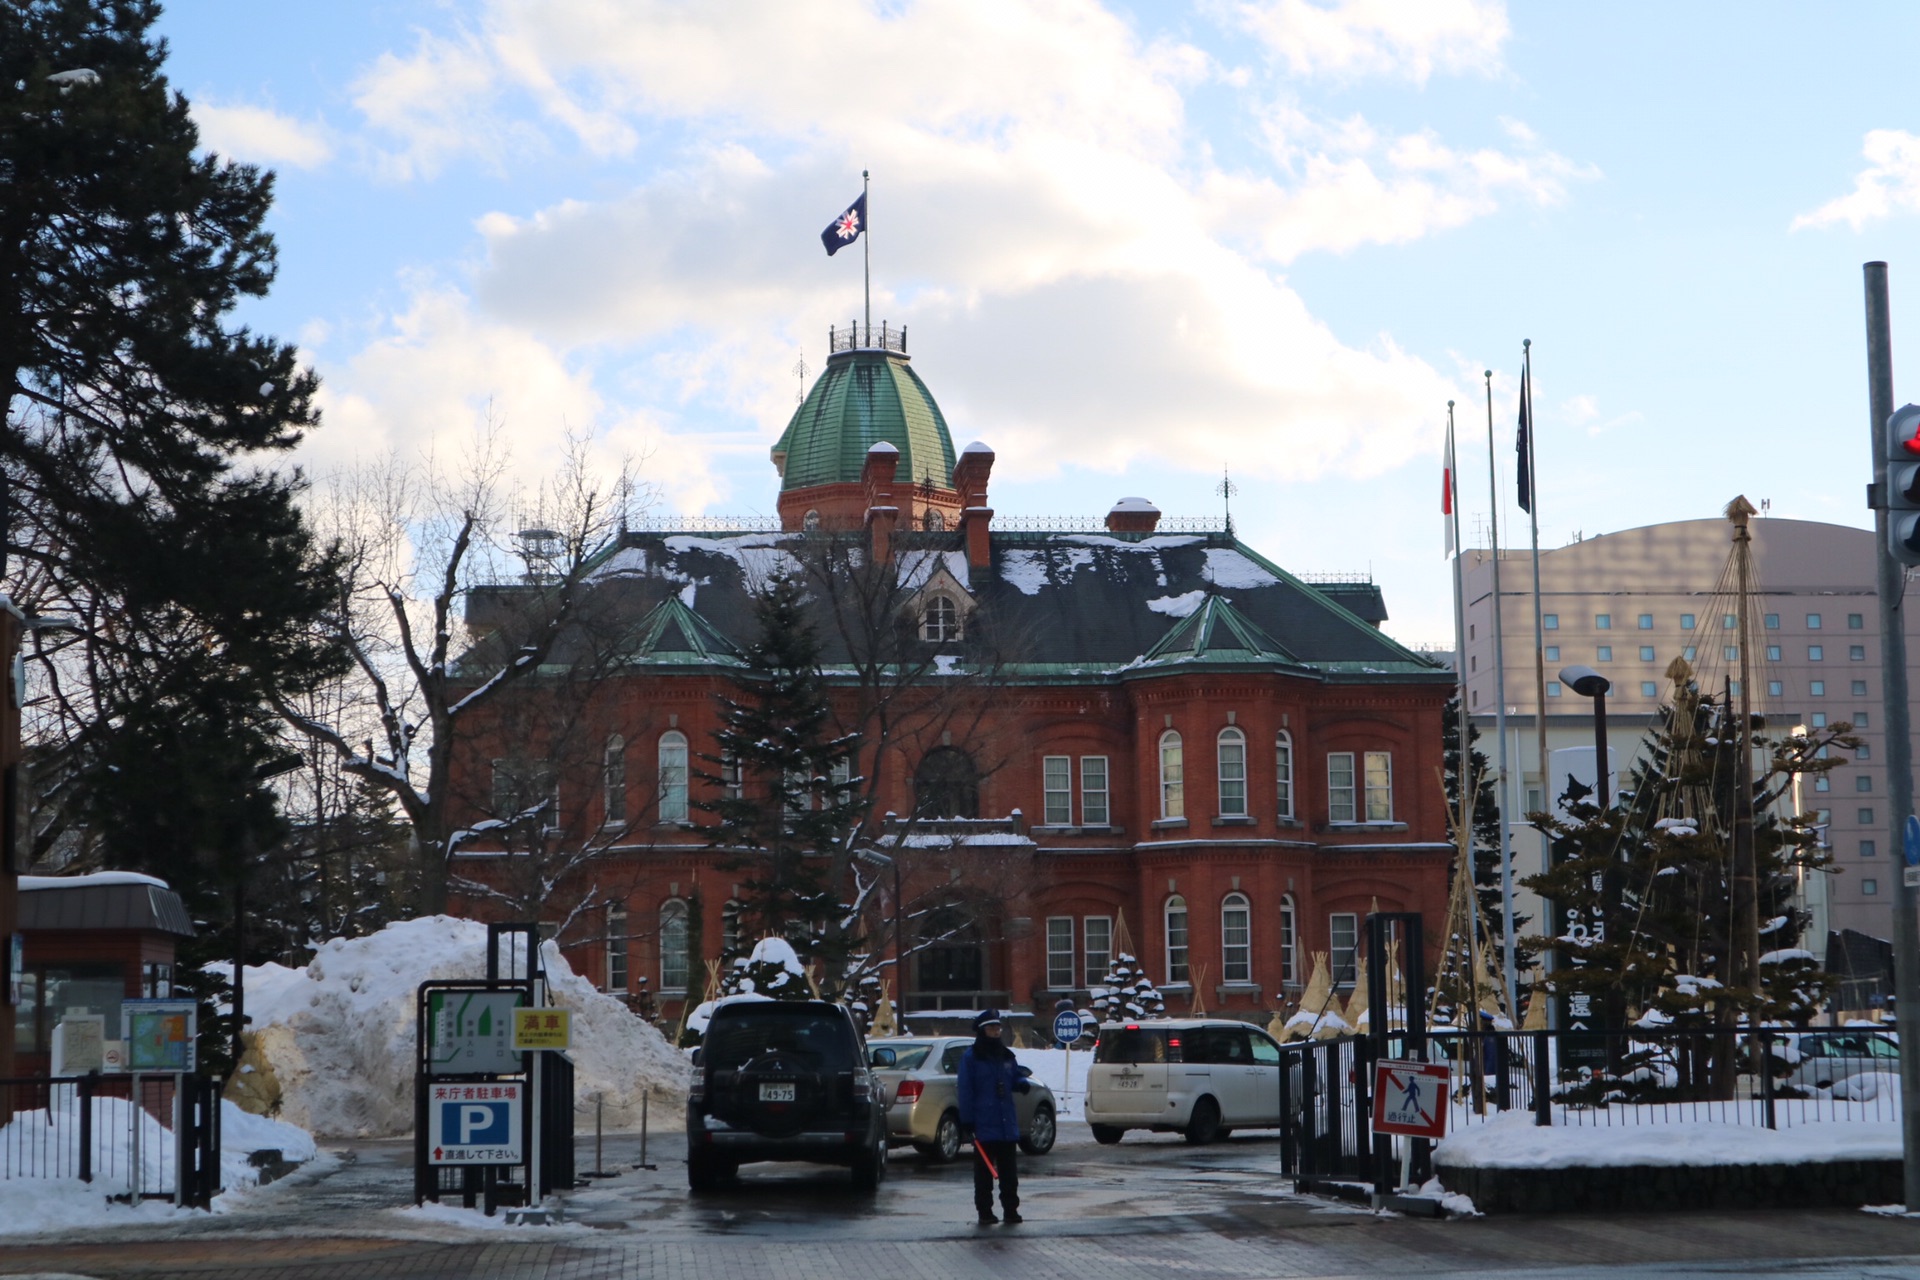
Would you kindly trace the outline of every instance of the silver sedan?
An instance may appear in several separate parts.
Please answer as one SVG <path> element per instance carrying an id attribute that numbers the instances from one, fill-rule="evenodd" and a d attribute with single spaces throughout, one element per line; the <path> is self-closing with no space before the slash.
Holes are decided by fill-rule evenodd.
<path id="1" fill-rule="evenodd" d="M 869 1042 L 869 1060 L 875 1074 L 888 1093 L 887 1121 L 889 1146 L 910 1145 L 927 1159 L 944 1161 L 956 1158 L 963 1144 L 957 1106 L 957 1071 L 961 1056 L 974 1041 L 966 1037 L 892 1038 Z M 1058 1107 L 1050 1088 L 1030 1078 L 1030 1091 L 1015 1098 L 1021 1132 L 1020 1147 L 1030 1155 L 1044 1155 L 1053 1148 L 1056 1139 Z"/>

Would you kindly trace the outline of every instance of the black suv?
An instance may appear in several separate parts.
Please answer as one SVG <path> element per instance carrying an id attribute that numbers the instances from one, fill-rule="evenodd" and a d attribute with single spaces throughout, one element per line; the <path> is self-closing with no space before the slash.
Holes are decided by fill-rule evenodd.
<path id="1" fill-rule="evenodd" d="M 694 1060 L 695 1076 L 689 1095 L 687 1123 L 689 1185 L 694 1192 L 708 1190 L 731 1177 L 742 1162 L 786 1160 L 849 1165 L 856 1189 L 873 1190 L 886 1174 L 887 1150 L 884 1090 L 870 1071 L 862 1034 L 845 1007 L 826 1002 L 741 1001 L 721 1004 L 714 1012 Z"/>

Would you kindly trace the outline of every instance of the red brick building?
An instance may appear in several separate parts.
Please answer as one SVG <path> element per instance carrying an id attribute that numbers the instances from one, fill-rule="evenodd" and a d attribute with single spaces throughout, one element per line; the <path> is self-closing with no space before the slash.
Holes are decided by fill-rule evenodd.
<path id="1" fill-rule="evenodd" d="M 781 479 L 779 528 L 627 532 L 593 569 L 593 618 L 619 651 L 565 715 L 502 727 L 499 743 L 465 746 L 461 769 L 474 820 L 523 811 L 529 793 L 551 798 L 548 844 L 594 850 L 572 864 L 570 889 L 548 902 L 576 968 L 613 990 L 655 993 L 667 1017 L 705 980 L 705 962 L 738 945 L 728 905 L 739 885 L 705 835 L 699 804 L 725 784 L 698 776 L 751 631 L 751 592 L 774 570 L 821 573 L 813 552 L 827 546 L 894 571 L 883 610 L 898 626 L 914 678 L 884 736 L 870 731 L 857 770 L 873 790 L 873 947 L 892 953 L 897 872 L 910 956 L 902 992 L 909 1010 L 997 1006 L 1040 1011 L 1101 981 L 1120 925 L 1170 1006 L 1249 1015 L 1291 1006 L 1319 951 L 1350 962 L 1368 910 L 1420 910 L 1436 937 L 1445 908 L 1450 851 L 1441 778 L 1442 715 L 1452 675 L 1383 636 L 1381 595 L 1370 583 L 1308 584 L 1261 557 L 1222 525 L 1172 528 L 1146 500 L 1122 499 L 1101 523 L 997 521 L 987 498 L 995 455 L 978 443 L 957 454 L 938 406 L 909 365 L 903 335 L 837 332 L 828 364 L 772 453 Z M 842 726 L 872 725 L 873 680 L 859 671 L 858 641 L 833 621 L 839 578 L 814 584 Z M 456 871 L 496 885 L 514 876 L 517 856 L 475 844 Z M 476 599 L 468 621 L 483 633 L 504 599 L 535 584 Z M 576 911 L 588 881 L 598 888 L 590 911 Z"/>

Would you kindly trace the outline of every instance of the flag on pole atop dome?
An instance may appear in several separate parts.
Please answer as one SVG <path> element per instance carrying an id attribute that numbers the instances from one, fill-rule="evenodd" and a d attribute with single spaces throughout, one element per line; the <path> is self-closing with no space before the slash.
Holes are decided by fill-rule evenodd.
<path id="1" fill-rule="evenodd" d="M 835 218 L 821 234 L 821 240 L 828 256 L 833 256 L 840 248 L 850 246 L 867 228 L 867 197 L 864 192 L 843 213 Z"/>

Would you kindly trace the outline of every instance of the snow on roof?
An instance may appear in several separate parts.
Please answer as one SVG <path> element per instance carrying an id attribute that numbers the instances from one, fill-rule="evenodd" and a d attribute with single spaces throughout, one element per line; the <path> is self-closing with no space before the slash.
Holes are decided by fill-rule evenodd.
<path id="1" fill-rule="evenodd" d="M 967 445 L 962 451 L 963 454 L 991 454 L 995 452 L 986 444 L 977 440 Z"/>
<path id="2" fill-rule="evenodd" d="M 166 880 L 136 872 L 109 870 L 70 876 L 20 876 L 18 882 L 19 890 L 26 891 L 106 886 L 147 885 L 169 890 L 170 886 Z"/>
<path id="3" fill-rule="evenodd" d="M 1025 595 L 1036 595 L 1052 580 L 1051 565 L 1058 563 L 1058 577 L 1069 578 L 1080 569 L 1091 566 L 1094 561 L 1092 550 L 1078 548 L 1067 549 L 1061 560 L 1056 562 L 1045 550 L 1009 549 L 1002 557 L 1000 577 Z"/>
<path id="4" fill-rule="evenodd" d="M 781 534 L 749 534 L 736 537 L 714 538 L 689 535 L 674 535 L 664 539 L 665 546 L 674 552 L 703 551 L 727 556 L 739 564 L 746 582 L 755 586 L 767 582 L 778 573 L 798 578 L 803 572 L 800 562 L 780 545 L 787 537 Z"/>
<path id="5" fill-rule="evenodd" d="M 897 455 L 899 452 L 898 448 L 889 442 L 882 440 L 871 446 L 867 452 L 871 454 L 892 454 Z"/>
<path id="6" fill-rule="evenodd" d="M 1111 508 L 1111 512 L 1134 512 L 1159 514 L 1159 508 L 1149 500 L 1143 497 L 1134 496 L 1120 498 Z"/>
<path id="7" fill-rule="evenodd" d="M 1236 548 L 1209 548 L 1206 554 L 1206 571 L 1210 579 L 1218 586 L 1229 589 L 1252 589 L 1276 585 L 1280 580 Z"/>
<path id="8" fill-rule="evenodd" d="M 965 551 L 937 551 L 909 550 L 901 553 L 899 560 L 900 586 L 905 592 L 918 591 L 942 566 L 957 581 L 964 584 L 968 579 L 969 570 Z"/>
<path id="9" fill-rule="evenodd" d="M 1199 608 L 1206 598 L 1205 590 L 1197 589 L 1177 596 L 1161 597 L 1147 601 L 1148 609 L 1177 618 L 1184 618 L 1189 616 Z"/>

